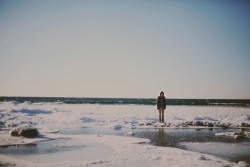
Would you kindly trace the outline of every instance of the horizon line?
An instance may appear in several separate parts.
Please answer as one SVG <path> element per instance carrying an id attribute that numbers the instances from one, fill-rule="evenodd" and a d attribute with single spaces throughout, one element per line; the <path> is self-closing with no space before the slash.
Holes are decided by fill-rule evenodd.
<path id="1" fill-rule="evenodd" d="M 0 96 L 1 97 L 18 97 L 33 98 L 31 97 L 38 98 L 100 98 L 100 99 L 102 98 L 113 99 L 111 98 L 116 99 L 157 99 L 157 97 L 153 98 L 137 97 L 86 97 L 74 96 L 76 97 L 72 96 Z M 250 100 L 250 99 L 244 98 L 167 98 L 165 95 L 166 99 L 191 99 L 189 100 L 193 99 L 208 100 Z"/>

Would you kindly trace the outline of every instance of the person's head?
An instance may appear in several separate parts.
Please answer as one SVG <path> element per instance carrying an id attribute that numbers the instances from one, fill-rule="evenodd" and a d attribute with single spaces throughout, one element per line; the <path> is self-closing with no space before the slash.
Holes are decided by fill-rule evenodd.
<path id="1" fill-rule="evenodd" d="M 161 90 L 160 96 L 164 96 L 164 92 L 162 91 Z"/>

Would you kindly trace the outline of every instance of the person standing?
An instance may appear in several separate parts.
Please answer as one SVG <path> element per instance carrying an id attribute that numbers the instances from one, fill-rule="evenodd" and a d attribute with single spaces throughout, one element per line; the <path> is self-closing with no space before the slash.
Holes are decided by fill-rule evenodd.
<path id="1" fill-rule="evenodd" d="M 159 111 L 159 122 L 164 122 L 164 111 L 166 108 L 166 100 L 164 94 L 164 93 L 165 92 L 161 91 L 160 95 L 157 100 L 157 108 Z"/>

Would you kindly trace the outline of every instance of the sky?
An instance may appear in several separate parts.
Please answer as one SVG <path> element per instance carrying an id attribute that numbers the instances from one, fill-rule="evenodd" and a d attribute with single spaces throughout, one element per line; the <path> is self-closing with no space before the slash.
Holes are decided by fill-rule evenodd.
<path id="1" fill-rule="evenodd" d="M 44 0 L 40 1 L 26 0 L 0 0 L 0 96 L 19 96 L 94 97 L 151 98 L 155 98 L 164 90 L 166 98 L 223 98 L 250 99 L 250 1 L 246 0 L 176 0 L 80 0 Z"/>

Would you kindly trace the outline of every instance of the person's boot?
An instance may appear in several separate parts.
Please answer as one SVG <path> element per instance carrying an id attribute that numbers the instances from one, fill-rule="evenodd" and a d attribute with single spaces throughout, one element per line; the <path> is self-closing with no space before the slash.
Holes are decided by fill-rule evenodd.
<path id="1" fill-rule="evenodd" d="M 162 115 L 162 122 L 164 122 L 164 115 Z"/>

